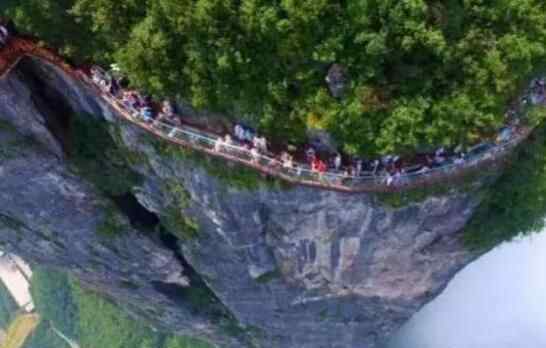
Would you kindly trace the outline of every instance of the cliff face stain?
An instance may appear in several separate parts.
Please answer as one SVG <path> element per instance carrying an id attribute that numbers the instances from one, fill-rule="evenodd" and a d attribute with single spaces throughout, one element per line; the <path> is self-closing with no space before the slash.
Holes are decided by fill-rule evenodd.
<path id="1" fill-rule="evenodd" d="M 32 100 L 35 104 L 36 108 L 40 110 L 44 118 L 46 127 L 55 138 L 59 142 L 65 153 L 69 153 L 70 149 L 70 116 L 74 113 L 62 92 L 58 90 L 47 81 L 47 77 L 39 71 L 40 67 L 29 58 L 23 58 L 19 64 L 17 72 L 22 75 L 22 79 L 28 87 L 32 96 Z"/>
<path id="2" fill-rule="evenodd" d="M 159 225 L 159 219 L 157 215 L 151 212 L 141 205 L 133 194 L 127 192 L 125 195 L 113 196 L 111 198 L 122 213 L 128 217 L 132 226 L 137 229 L 143 229 L 148 231 L 152 231 Z"/>

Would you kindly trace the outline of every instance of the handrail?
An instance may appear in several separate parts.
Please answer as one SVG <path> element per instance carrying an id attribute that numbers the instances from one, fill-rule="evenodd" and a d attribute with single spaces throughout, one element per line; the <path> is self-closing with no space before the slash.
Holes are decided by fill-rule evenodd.
<path id="1" fill-rule="evenodd" d="M 104 92 L 84 73 L 66 64 L 60 55 L 27 39 L 12 38 L 7 46 L 0 50 L 0 78 L 4 77 L 24 56 L 36 57 L 47 61 L 59 67 L 72 76 L 84 82 L 99 91 L 102 98 L 118 112 L 123 118 L 153 134 L 172 143 L 195 149 L 199 151 L 253 168 L 265 174 L 280 178 L 294 184 L 298 184 L 345 192 L 381 192 L 398 191 L 414 187 L 421 186 L 458 176 L 469 170 L 474 170 L 480 165 L 484 165 L 496 162 L 508 152 L 526 138 L 531 131 L 528 127 L 513 128 L 515 135 L 508 141 L 493 146 L 481 154 L 467 159 L 462 163 L 450 163 L 437 167 L 430 168 L 413 173 L 402 173 L 394 177 L 387 173 L 368 174 L 359 176 L 345 175 L 338 172 L 328 171 L 324 173 L 318 173 L 310 169 L 305 164 L 294 162 L 294 167 L 288 168 L 284 167 L 279 159 L 263 154 L 251 154 L 250 150 L 240 145 L 222 143 L 219 151 L 215 150 L 217 137 L 209 133 L 187 126 L 177 127 L 158 120 L 148 123 L 141 119 L 137 110 L 130 110 L 115 97 Z M 9 51 L 11 43 L 17 40 L 23 42 L 15 45 L 15 52 Z"/>

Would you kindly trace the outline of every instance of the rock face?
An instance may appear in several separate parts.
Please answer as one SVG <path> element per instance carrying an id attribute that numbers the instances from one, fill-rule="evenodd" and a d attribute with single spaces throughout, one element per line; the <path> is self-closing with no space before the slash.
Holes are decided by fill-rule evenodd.
<path id="1" fill-rule="evenodd" d="M 366 194 L 352 195 L 301 187 L 285 187 L 258 179 L 258 185 L 244 188 L 212 170 L 210 161 L 193 155 L 175 155 L 156 146 L 140 128 L 120 120 L 108 106 L 88 87 L 67 77 L 55 67 L 28 59 L 0 83 L 0 120 L 9 121 L 21 134 L 32 135 L 39 145 L 17 146 L 9 156 L 0 151 L 0 240 L 4 246 L 28 259 L 69 271 L 89 286 L 102 292 L 160 327 L 180 333 L 204 337 L 222 347 L 345 348 L 376 347 L 424 305 L 439 294 L 456 272 L 477 256 L 463 249 L 459 233 L 479 203 L 476 193 L 454 192 L 396 209 L 388 206 L 375 196 Z M 184 285 L 183 265 L 173 252 L 153 238 L 125 224 L 126 232 L 113 239 L 106 239 L 95 233 L 108 206 L 91 186 L 68 170 L 62 150 L 71 146 L 63 136 L 63 126 L 55 112 L 60 107 L 67 112 L 85 112 L 109 120 L 117 129 L 124 146 L 143 160 L 133 168 L 144 176 L 144 182 L 133 190 L 140 203 L 163 220 L 168 218 L 167 214 L 184 191 L 185 203 L 175 209 L 195 226 L 197 236 L 179 241 L 178 248 L 188 266 L 210 289 L 240 325 L 236 334 L 207 314 L 192 309 L 183 298 L 177 299 L 165 284 Z M 0 132 L 0 145 L 4 148 L 23 136 L 5 129 Z M 241 171 L 224 163 L 223 171 Z"/>

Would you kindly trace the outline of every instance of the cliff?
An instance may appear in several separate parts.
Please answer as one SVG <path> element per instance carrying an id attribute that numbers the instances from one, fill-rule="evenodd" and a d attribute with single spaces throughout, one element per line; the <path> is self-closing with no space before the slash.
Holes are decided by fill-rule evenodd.
<path id="1" fill-rule="evenodd" d="M 0 83 L 0 239 L 2 247 L 32 261 L 68 271 L 89 287 L 102 293 L 158 328 L 204 338 L 222 347 L 339 348 L 376 347 L 424 305 L 439 294 L 456 272 L 477 256 L 463 248 L 459 233 L 479 203 L 480 182 L 460 190 L 448 190 L 394 209 L 377 195 L 341 193 L 298 186 L 287 186 L 244 169 L 168 145 L 136 126 L 120 119 L 112 108 L 99 97 L 94 89 L 74 79 L 53 65 L 26 57 Z M 72 123 L 77 116 L 92 124 L 105 120 L 113 145 L 129 157 L 129 167 L 140 179 L 124 197 L 129 200 L 136 198 L 139 214 L 114 203 L 75 169 L 70 155 L 75 141 Z M 134 215 L 146 215 L 159 220 L 162 227 L 139 226 Z M 111 148 L 103 148 L 105 161 Z M 115 228 L 115 236 L 106 232 Z"/>

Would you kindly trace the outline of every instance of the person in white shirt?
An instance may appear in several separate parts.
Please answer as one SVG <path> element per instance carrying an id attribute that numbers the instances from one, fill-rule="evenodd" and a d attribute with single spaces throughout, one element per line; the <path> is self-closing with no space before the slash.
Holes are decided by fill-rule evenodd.
<path id="1" fill-rule="evenodd" d="M 221 152 L 223 148 L 224 143 L 223 138 L 219 137 L 216 141 L 215 143 L 214 150 L 217 152 Z"/>
<path id="2" fill-rule="evenodd" d="M 335 158 L 334 161 L 334 166 L 336 170 L 339 170 L 341 168 L 342 160 L 341 155 L 338 153 Z"/>
<path id="3" fill-rule="evenodd" d="M 252 157 L 251 162 L 255 164 L 258 164 L 259 158 L 259 153 L 256 147 L 253 147 L 250 152 L 251 156 Z"/>

